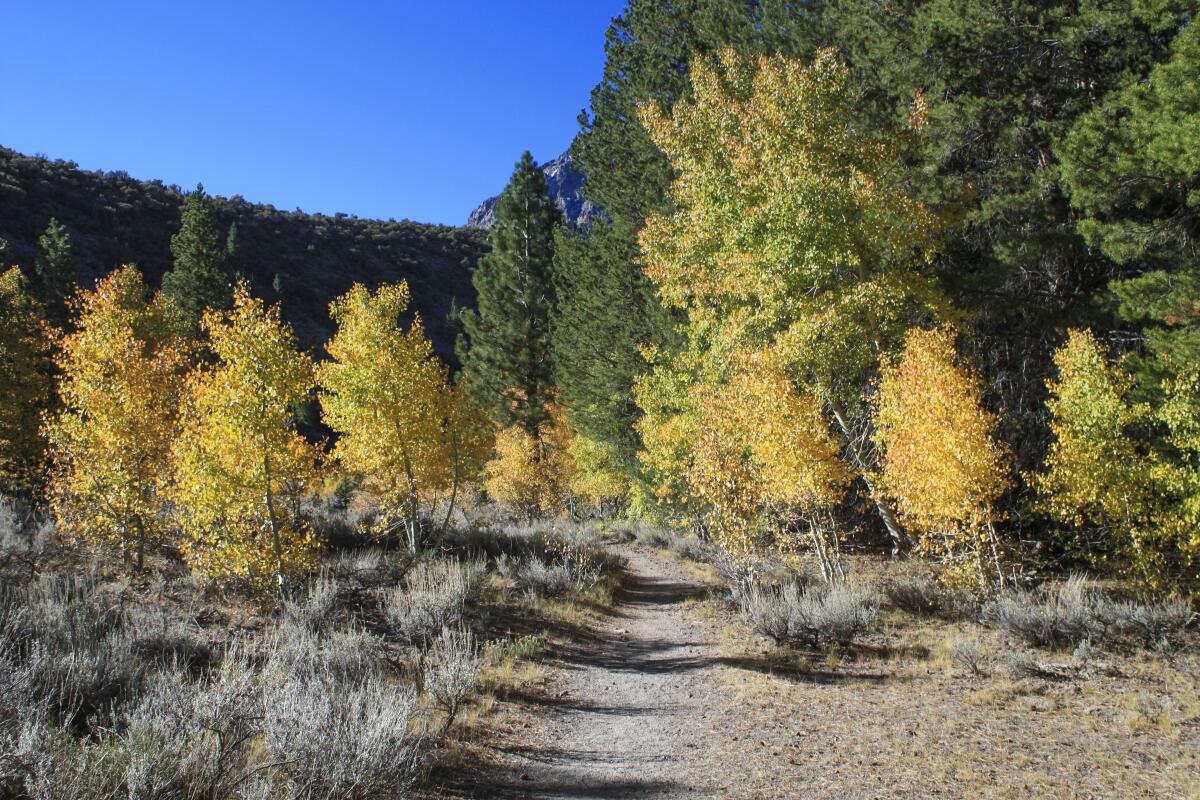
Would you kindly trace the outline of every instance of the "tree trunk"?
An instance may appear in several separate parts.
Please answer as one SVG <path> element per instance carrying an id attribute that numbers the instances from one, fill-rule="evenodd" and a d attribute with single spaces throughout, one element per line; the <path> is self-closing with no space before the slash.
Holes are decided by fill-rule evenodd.
<path id="1" fill-rule="evenodd" d="M 870 497 L 893 543 L 892 556 L 897 555 L 902 549 L 911 545 L 911 539 L 896 520 L 885 500 L 878 492 L 869 476 L 869 467 L 864 456 L 855 443 L 850 429 L 843 416 L 830 397 L 828 404 L 843 435 L 843 442 L 867 488 Z"/>
<path id="2" fill-rule="evenodd" d="M 264 434 L 263 439 L 263 463 L 265 490 L 264 497 L 272 539 L 273 555 L 275 562 L 277 590 L 278 595 L 282 599 L 285 585 L 282 548 L 278 518 L 275 510 L 273 493 L 271 483 L 271 468 L 268 445 Z"/>

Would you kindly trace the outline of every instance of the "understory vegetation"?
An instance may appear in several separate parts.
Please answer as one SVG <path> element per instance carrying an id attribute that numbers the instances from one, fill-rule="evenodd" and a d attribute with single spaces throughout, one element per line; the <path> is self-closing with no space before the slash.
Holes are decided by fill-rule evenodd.
<path id="1" fill-rule="evenodd" d="M 101 800 L 105 798 L 397 798 L 425 779 L 448 740 L 472 735 L 456 723 L 467 706 L 486 712 L 488 694 L 505 690 L 504 679 L 488 674 L 515 657 L 534 662 L 538 653 L 521 637 L 496 636 L 489 615 L 511 603 L 536 611 L 543 596 L 569 597 L 611 581 L 618 561 L 603 550 L 597 538 L 575 528 L 477 527 L 455 531 L 446 550 L 413 554 L 402 548 L 362 545 L 326 557 L 311 577 L 293 587 L 281 603 L 264 605 L 243 592 L 196 580 L 171 557 L 154 555 L 147 572 L 129 581 L 111 557 L 85 551 L 43 531 L 35 550 L 21 532 L 11 506 L 4 507 L 0 565 L 0 686 L 6 699 L 0 714 L 0 796 L 36 800 Z M 562 579 L 512 582 L 508 564 L 534 575 L 563 574 Z"/>

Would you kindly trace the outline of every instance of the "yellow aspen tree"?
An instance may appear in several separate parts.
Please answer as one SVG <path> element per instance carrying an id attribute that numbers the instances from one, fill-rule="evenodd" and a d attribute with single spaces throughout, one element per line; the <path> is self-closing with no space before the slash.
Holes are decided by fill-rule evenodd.
<path id="1" fill-rule="evenodd" d="M 553 516 L 573 509 L 574 499 L 570 488 L 578 470 L 571 453 L 571 436 L 563 409 L 556 404 L 547 403 L 548 419 L 539 427 L 537 436 L 532 436 L 520 426 L 511 426 L 500 431 L 495 438 L 495 457 L 485 465 L 485 487 L 489 495 L 498 502 L 509 506 L 531 520 L 538 515 Z"/>
<path id="2" fill-rule="evenodd" d="M 870 456 L 859 434 L 867 413 L 860 396 L 881 355 L 893 349 L 913 322 L 949 316 L 952 310 L 928 270 L 944 221 L 907 191 L 905 156 L 922 116 L 914 113 L 911 128 L 880 136 L 858 124 L 858 91 L 833 50 L 823 50 L 809 63 L 779 55 L 747 58 L 727 49 L 714 59 L 698 58 L 691 66 L 692 96 L 667 112 L 652 102 L 640 108 L 640 118 L 651 139 L 665 153 L 678 176 L 670 189 L 673 211 L 650 217 L 639 236 L 646 271 L 665 303 L 686 312 L 685 338 L 689 354 L 657 363 L 655 372 L 678 372 L 681 361 L 691 373 L 687 380 L 707 382 L 729 378 L 719 362 L 728 352 L 770 352 L 799 395 L 812 398 L 830 418 L 897 546 L 905 539 L 886 502 L 870 483 Z M 662 422 L 671 405 L 654 402 L 657 392 L 643 391 L 644 411 Z M 652 378 L 641 383 L 645 390 L 672 385 L 671 378 Z"/>
<path id="3" fill-rule="evenodd" d="M 976 372 L 956 359 L 954 329 L 948 326 L 932 330 L 914 329 L 907 333 L 899 360 L 883 360 L 875 402 L 877 443 L 881 451 L 879 484 L 895 503 L 904 523 L 919 534 L 918 550 L 941 560 L 948 566 L 943 578 L 950 583 L 978 589 L 1003 580 L 994 504 L 1008 486 L 1008 453 L 994 437 L 999 417 L 983 408 L 981 379 Z"/>
<path id="4" fill-rule="evenodd" d="M 259 586 L 282 592 L 290 578 L 312 567 L 318 552 L 318 544 L 299 516 L 299 499 L 317 482 L 320 451 L 294 430 L 294 408 L 308 398 L 313 382 L 313 360 L 298 351 L 292 329 L 281 321 L 278 307 L 267 307 L 251 294 L 245 282 L 235 286 L 233 308 L 227 312 L 208 310 L 201 320 L 216 362 L 195 372 L 188 382 L 183 411 L 183 428 L 174 449 L 175 481 L 172 493 L 184 538 L 182 551 L 193 570 L 204 576 L 246 579 Z"/>
<path id="5" fill-rule="evenodd" d="M 171 530 L 166 510 L 168 484 L 171 473 L 171 449 L 179 427 L 180 392 L 191 358 L 187 324 L 179 309 L 160 293 L 151 294 L 138 270 L 128 265 L 110 274 L 90 292 L 82 292 L 75 302 L 78 310 L 73 332 L 63 338 L 57 360 L 61 375 L 59 387 L 61 409 L 46 425 L 53 463 L 50 491 L 51 507 L 60 527 L 83 540 L 119 545 L 125 559 L 142 569 L 147 545 L 163 541 Z"/>
<path id="6" fill-rule="evenodd" d="M 762 515 L 766 498 L 762 470 L 754 461 L 749 439 L 749 431 L 744 427 L 739 405 L 730 393 L 695 386 L 691 393 L 697 421 L 696 432 L 683 474 L 692 493 L 702 505 L 700 509 L 708 534 L 721 549 L 737 563 L 748 564 L 757 550 Z"/>
<path id="7" fill-rule="evenodd" d="M 318 369 L 324 420 L 339 436 L 334 455 L 347 470 L 363 475 L 364 487 L 380 499 L 385 510 L 385 526 L 398 521 L 406 530 L 410 551 L 415 552 L 419 543 L 419 509 L 422 499 L 452 483 L 454 470 L 448 426 L 458 398 L 448 385 L 446 369 L 435 357 L 418 315 L 406 331 L 399 320 L 411 301 L 408 286 L 402 283 L 380 286 L 374 294 L 358 283 L 330 305 L 330 314 L 339 327 L 326 348 L 332 358 Z"/>
<path id="8" fill-rule="evenodd" d="M 569 450 L 577 468 L 569 489 L 575 496 L 588 503 L 604 517 L 627 504 L 631 489 L 629 478 L 621 463 L 617 448 L 612 444 L 591 439 L 572 430 Z"/>
<path id="9" fill-rule="evenodd" d="M 737 402 L 735 416 L 745 432 L 750 450 L 761 472 L 763 497 L 776 516 L 790 526 L 804 525 L 815 558 L 824 578 L 830 582 L 846 578 L 840 556 L 839 530 L 832 510 L 843 500 L 855 474 L 842 459 L 840 445 L 830 433 L 829 423 L 816 396 L 797 391 L 792 381 L 763 354 L 755 354 L 742 365 L 731 384 L 731 389 Z"/>
<path id="10" fill-rule="evenodd" d="M 0 494 L 31 499 L 39 493 L 45 463 L 46 443 L 41 424 L 42 415 L 50 407 L 53 395 L 52 370 L 52 333 L 43 321 L 43 310 L 29 291 L 28 283 L 18 267 L 13 267 L 0 274 L 0 386 L 4 387 L 4 398 L 0 405 Z"/>
<path id="11" fill-rule="evenodd" d="M 1179 375 L 1166 382 L 1167 398 L 1154 416 L 1168 431 L 1166 453 L 1157 455 L 1151 468 L 1150 479 L 1168 501 L 1157 508 L 1156 525 L 1145 533 L 1152 534 L 1137 543 L 1135 554 L 1153 553 L 1146 583 L 1154 592 L 1177 592 L 1195 598 L 1200 595 L 1200 368 Z"/>
<path id="12" fill-rule="evenodd" d="M 1105 351 L 1088 330 L 1071 330 L 1066 343 L 1055 355 L 1058 376 L 1049 381 L 1052 442 L 1041 473 L 1029 477 L 1041 498 L 1041 508 L 1054 520 L 1068 526 L 1076 536 L 1065 544 L 1093 564 L 1121 571 L 1152 592 L 1194 591 L 1198 536 L 1196 529 L 1197 418 L 1200 410 L 1193 378 L 1184 377 L 1168 384 L 1165 402 L 1156 410 L 1128 399 L 1134 378 L 1118 365 L 1109 364 Z M 1160 423 L 1166 431 L 1164 447 L 1152 449 L 1132 432 L 1150 422 Z M 1085 535 L 1089 529 L 1100 531 L 1099 538 Z"/>
<path id="13" fill-rule="evenodd" d="M 439 531 L 439 538 L 445 535 L 458 500 L 466 488 L 479 482 L 482 478 L 484 466 L 494 452 L 495 431 L 486 411 L 467 391 L 467 384 L 464 378 L 450 388 L 442 425 L 441 446 L 445 455 L 442 460 L 444 466 L 442 478 L 433 482 L 433 492 L 445 494 L 446 510 Z M 436 505 L 436 497 L 429 497 L 430 505 Z"/>

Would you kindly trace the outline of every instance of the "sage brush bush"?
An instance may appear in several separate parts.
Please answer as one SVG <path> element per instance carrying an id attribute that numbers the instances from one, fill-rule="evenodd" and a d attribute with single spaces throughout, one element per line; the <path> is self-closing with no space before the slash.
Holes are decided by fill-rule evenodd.
<path id="1" fill-rule="evenodd" d="M 875 621 L 878 614 L 878 603 L 872 594 L 864 588 L 843 584 L 805 587 L 793 583 L 780 586 L 763 587 L 755 586 L 745 593 L 742 601 L 745 614 L 756 629 L 779 644 L 849 644 Z"/>
<path id="2" fill-rule="evenodd" d="M 375 677 L 348 686 L 321 676 L 309 679 L 282 681 L 265 689 L 263 707 L 267 760 L 277 764 L 283 796 L 322 800 L 341 800 L 345 798 L 401 798 L 416 778 L 425 748 L 422 735 L 409 730 L 417 708 L 417 693 L 409 686 L 395 686 Z"/>
<path id="3" fill-rule="evenodd" d="M 444 728 L 449 728 L 456 716 L 462 702 L 475 688 L 482 659 L 478 645 L 470 631 L 445 628 L 432 643 L 430 648 L 423 656 L 421 666 L 421 680 L 423 688 L 434 702 L 447 713 Z"/>
<path id="4" fill-rule="evenodd" d="M 884 592 L 888 600 L 897 608 L 917 616 L 929 616 L 938 612 L 942 604 L 941 592 L 934 581 L 927 578 L 906 577 L 897 579 L 885 587 Z"/>
<path id="5" fill-rule="evenodd" d="M 441 561 L 437 562 L 420 562 L 406 577 L 405 585 L 395 587 L 383 593 L 381 599 L 383 613 L 397 635 L 408 642 L 428 641 L 445 627 L 456 625 L 461 620 L 465 604 L 477 597 L 486 573 L 483 561 L 464 562 Z"/>
<path id="6" fill-rule="evenodd" d="M 1018 640 L 1039 647 L 1074 647 L 1085 641 L 1135 645 L 1145 647 L 1169 646 L 1181 637 L 1194 618 L 1190 606 L 1180 599 L 1144 604 L 1109 599 L 1092 590 L 1083 576 L 1073 576 L 1058 587 L 1044 587 L 1031 591 L 1014 591 L 993 600 L 983 608 L 984 620 Z"/>

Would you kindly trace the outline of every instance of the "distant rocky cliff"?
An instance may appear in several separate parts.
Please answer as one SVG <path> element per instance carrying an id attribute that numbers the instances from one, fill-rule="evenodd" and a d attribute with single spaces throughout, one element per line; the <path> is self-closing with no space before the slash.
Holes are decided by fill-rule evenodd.
<path id="1" fill-rule="evenodd" d="M 582 176 L 573 169 L 569 154 L 564 154 L 542 166 L 551 196 L 568 221 L 576 226 L 584 224 L 599 211 L 597 207 L 584 199 L 581 193 L 582 185 Z M 492 197 L 485 201 L 469 215 L 466 226 L 471 228 L 490 229 L 495 221 L 495 209 L 498 197 Z"/>

